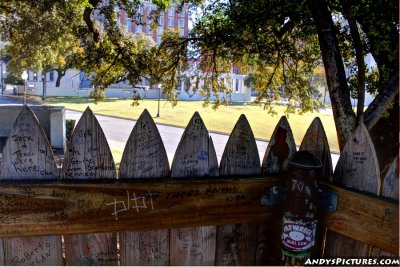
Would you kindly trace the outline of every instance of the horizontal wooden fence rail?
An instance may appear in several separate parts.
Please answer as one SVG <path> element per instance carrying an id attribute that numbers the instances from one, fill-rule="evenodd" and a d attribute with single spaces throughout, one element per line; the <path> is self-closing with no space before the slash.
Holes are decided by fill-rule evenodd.
<path id="1" fill-rule="evenodd" d="M 167 181 L 160 179 L 149 179 L 130 182 L 124 182 L 118 181 L 94 183 L 89 181 L 73 183 L 69 182 L 23 183 L 2 183 L 2 189 L 0 195 L 0 208 L 2 215 L 0 221 L 0 237 L 103 232 L 133 230 L 150 230 L 180 227 L 237 223 L 247 221 L 258 221 L 271 217 L 277 210 L 276 206 L 261 206 L 261 199 L 265 191 L 270 187 L 278 185 L 279 181 L 275 178 L 227 179 L 203 179 Z"/>
<path id="2" fill-rule="evenodd" d="M 0 194 L 0 237 L 44 235 L 120 231 L 140 231 L 195 226 L 219 225 L 246 222 L 255 222 L 280 216 L 280 205 L 262 205 L 261 200 L 272 187 L 283 185 L 278 176 L 255 178 L 237 178 L 199 179 L 191 178 L 183 180 L 141 179 L 133 182 L 111 181 L 94 182 L 87 181 L 71 182 L 26 182 L 2 181 L 2 188 Z M 321 225 L 337 232 L 342 233 L 367 243 L 372 244 L 394 254 L 398 253 L 399 204 L 394 201 L 323 183 L 319 187 L 326 192 L 337 194 L 337 211 L 320 211 Z"/>
<path id="3" fill-rule="evenodd" d="M 387 251 L 395 255 L 399 254 L 399 206 L 398 201 L 376 196 L 369 194 L 325 183 L 321 183 L 319 187 L 326 192 L 337 194 L 337 212 L 320 211 L 319 221 L 320 227 L 325 227 L 336 232 L 349 236 L 357 240 L 370 244 Z"/>

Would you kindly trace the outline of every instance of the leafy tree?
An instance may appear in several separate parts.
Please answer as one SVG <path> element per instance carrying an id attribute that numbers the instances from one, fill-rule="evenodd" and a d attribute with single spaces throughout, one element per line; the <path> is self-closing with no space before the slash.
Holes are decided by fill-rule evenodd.
<path id="1" fill-rule="evenodd" d="M 377 149 L 382 171 L 398 152 L 398 52 L 398 2 L 390 0 L 311 0 L 293 1 L 285 0 L 277 1 L 273 0 L 253 1 L 232 0 L 228 1 L 213 1 L 206 6 L 202 15 L 194 27 L 192 35 L 193 45 L 203 61 L 207 61 L 213 70 L 218 67 L 218 60 L 229 61 L 234 65 L 238 65 L 253 76 L 253 84 L 260 95 L 258 100 L 269 109 L 273 101 L 282 96 L 289 100 L 288 111 L 292 110 L 293 105 L 298 105 L 304 110 L 314 110 L 319 104 L 311 96 L 315 91 L 310 78 L 318 66 L 323 63 L 341 150 L 359 121 L 363 121 L 370 131 Z M 370 72 L 365 65 L 364 58 L 370 52 L 377 64 L 377 70 Z M 377 96 L 364 113 L 364 97 L 365 89 Z M 357 114 L 353 111 L 350 99 L 351 94 L 359 99 Z M 352 71 L 352 75 L 346 78 L 345 63 Z"/>
<path id="2" fill-rule="evenodd" d="M 61 78 L 65 74 L 65 70 L 72 66 L 70 61 L 71 55 L 81 52 L 80 42 L 75 33 L 82 24 L 82 15 L 84 3 L 78 0 L 65 2 L 57 1 L 7 1 L 0 4 L 0 31 L 2 38 L 6 41 L 5 50 L 12 59 L 7 63 L 9 71 L 19 76 L 23 69 L 47 72 L 51 70 L 56 69 L 59 73 L 57 82 L 58 86 Z"/>
<path id="3" fill-rule="evenodd" d="M 398 141 L 398 118 L 396 108 L 398 89 L 398 3 L 392 0 L 303 0 L 299 1 L 281 0 L 266 0 L 246 1 L 242 0 L 214 1 L 186 0 L 177 2 L 179 8 L 188 3 L 202 8 L 191 10 L 199 14 L 189 38 L 183 38 L 173 31 L 165 33 L 162 45 L 156 46 L 144 36 L 137 36 L 126 31 L 117 21 L 116 7 L 125 10 L 130 18 L 138 18 L 140 23 L 149 23 L 154 27 L 161 10 L 167 9 L 171 3 L 167 0 L 152 0 L 158 9 L 152 12 L 150 21 L 141 21 L 136 11 L 141 2 L 137 0 L 112 0 L 105 2 L 98 0 L 76 0 L 68 1 L 46 0 L 1 2 L 0 6 L 0 32 L 9 41 L 15 64 L 15 69 L 27 66 L 45 69 L 45 65 L 74 67 L 85 71 L 92 76 L 96 99 L 101 97 L 105 87 L 116 82 L 127 80 L 134 84 L 142 77 L 148 78 L 151 84 L 162 84 L 163 91 L 171 101 L 176 102 L 175 89 L 180 80 L 193 80 L 195 91 L 201 84 L 205 97 L 216 96 L 216 105 L 222 103 L 217 94 L 228 89 L 222 74 L 230 71 L 232 66 L 240 67 L 243 73 L 251 75 L 251 83 L 259 93 L 258 102 L 272 113 L 272 102 L 282 97 L 288 100 L 288 112 L 294 111 L 294 106 L 299 106 L 303 112 L 318 109 L 321 103 L 312 96 L 316 94 L 315 79 L 321 75 L 319 68 L 323 64 L 341 149 L 358 122 L 363 121 L 373 135 L 374 142 L 378 144 L 381 139 L 387 144 L 378 148 L 391 146 L 388 161 L 397 153 Z M 363 96 L 366 89 L 376 95 L 374 102 L 364 111 Z M 377 64 L 377 70 L 371 71 L 366 68 L 364 58 L 370 52 Z M 351 95 L 359 97 L 357 114 L 353 111 L 350 99 Z M 381 127 L 384 117 L 388 131 L 377 134 L 375 127 Z M 346 77 L 345 66 L 351 70 L 351 77 Z M 48 26 L 49 21 L 55 21 L 58 27 Z M 31 32 L 42 32 L 35 36 Z"/>

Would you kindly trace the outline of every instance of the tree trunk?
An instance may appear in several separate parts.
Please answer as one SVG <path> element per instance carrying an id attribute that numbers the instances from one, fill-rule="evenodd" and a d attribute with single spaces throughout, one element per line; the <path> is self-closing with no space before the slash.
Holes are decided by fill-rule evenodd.
<path id="1" fill-rule="evenodd" d="M 310 8 L 317 31 L 322 57 L 325 69 L 328 88 L 331 100 L 333 113 L 335 122 L 340 150 L 342 150 L 356 124 L 356 118 L 351 105 L 350 94 L 346 79 L 344 67 L 337 40 L 334 26 L 331 15 L 329 11 L 325 0 L 310 0 Z"/>
<path id="2" fill-rule="evenodd" d="M 67 70 L 56 69 L 57 73 L 57 77 L 55 86 L 58 87 L 60 87 L 61 78 L 65 75 L 66 71 Z"/>
<path id="3" fill-rule="evenodd" d="M 357 108 L 357 122 L 361 121 L 364 112 L 365 92 L 366 72 L 364 60 L 364 55 L 362 43 L 356 20 L 354 18 L 351 9 L 347 6 L 345 1 L 342 1 L 344 12 L 349 25 L 350 31 L 353 41 L 353 46 L 355 50 L 356 55 L 357 69 L 358 67 L 357 76 L 357 97 L 358 101 Z"/>
<path id="4" fill-rule="evenodd" d="M 364 114 L 364 123 L 369 130 L 375 125 L 382 116 L 387 109 L 392 103 L 398 99 L 399 89 L 399 78 L 398 74 L 394 74 L 388 81 L 381 89 L 379 94 L 375 98 L 371 104 L 368 107 Z"/>
<path id="5" fill-rule="evenodd" d="M 391 164 L 399 152 L 399 105 L 398 94 L 393 103 L 392 107 L 387 110 L 384 116 L 380 116 L 380 118 L 369 130 L 370 135 L 375 147 L 376 152 L 380 170 L 381 174 L 381 177 L 385 177 L 386 174 Z"/>

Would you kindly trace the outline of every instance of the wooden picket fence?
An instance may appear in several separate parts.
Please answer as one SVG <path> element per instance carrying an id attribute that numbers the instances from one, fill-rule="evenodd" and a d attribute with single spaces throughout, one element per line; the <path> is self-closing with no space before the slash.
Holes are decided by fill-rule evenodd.
<path id="1" fill-rule="evenodd" d="M 268 265 L 280 263 L 280 238 L 282 218 L 280 189 L 286 185 L 286 162 L 297 150 L 289 123 L 283 116 L 275 129 L 261 164 L 254 136 L 245 115 L 240 117 L 229 138 L 220 162 L 218 162 L 212 140 L 199 114 L 195 113 L 185 129 L 170 167 L 161 137 L 149 113 L 145 110 L 136 123 L 127 142 L 118 173 L 103 130 L 89 108 L 83 114 L 76 126 L 67 147 L 62 168 L 57 166 L 49 143 L 33 112 L 26 106 L 16 120 L 5 145 L 0 164 L 0 265 Z M 329 148 L 321 121 L 317 117 L 310 126 L 300 146 L 316 155 L 324 163 L 319 180 L 318 221 L 316 242 L 312 257 L 399 255 L 398 232 L 398 183 L 398 158 L 386 177 L 380 177 L 374 149 L 366 129 L 360 124 L 342 153 L 334 173 Z"/>

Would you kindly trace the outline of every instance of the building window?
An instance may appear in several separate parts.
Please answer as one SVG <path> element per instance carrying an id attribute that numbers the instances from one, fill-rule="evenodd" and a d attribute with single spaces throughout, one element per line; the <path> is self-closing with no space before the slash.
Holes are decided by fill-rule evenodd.
<path id="1" fill-rule="evenodd" d="M 183 37 L 185 36 L 185 30 L 181 28 L 180 31 L 180 36 Z"/>
<path id="2" fill-rule="evenodd" d="M 174 16 L 174 12 L 175 14 L 174 10 L 175 12 L 174 8 L 169 8 L 168 12 L 168 16 Z"/>
<path id="3" fill-rule="evenodd" d="M 157 43 L 159 46 L 162 42 L 162 38 L 159 36 L 157 36 Z"/>
<path id="4" fill-rule="evenodd" d="M 137 33 L 141 33 L 142 31 L 142 25 L 136 25 L 136 29 L 135 32 Z"/>
<path id="5" fill-rule="evenodd" d="M 239 92 L 239 80 L 237 79 L 235 79 L 235 92 Z"/>
<path id="6" fill-rule="evenodd" d="M 141 24 L 142 22 L 142 15 L 141 14 L 137 14 L 135 18 L 136 25 L 137 24 Z"/>
<path id="7" fill-rule="evenodd" d="M 131 30 L 131 25 L 132 27 L 131 23 L 131 19 L 127 18 L 125 22 L 125 25 L 128 31 L 130 32 Z"/>
<path id="8" fill-rule="evenodd" d="M 161 26 L 160 25 L 157 29 L 157 33 L 160 37 L 163 33 L 164 31 L 164 28 Z"/>
<path id="9" fill-rule="evenodd" d="M 168 27 L 174 27 L 174 18 L 168 18 Z"/>
<path id="10" fill-rule="evenodd" d="M 139 4 L 136 8 L 136 13 L 141 14 L 143 13 L 143 7 L 140 5 Z"/>
<path id="11" fill-rule="evenodd" d="M 54 81 L 54 71 L 50 71 L 49 74 L 49 81 Z"/>
<path id="12" fill-rule="evenodd" d="M 185 23 L 184 19 L 179 19 L 179 26 L 180 28 L 184 28 L 185 24 Z"/>
<path id="13" fill-rule="evenodd" d="M 151 14 L 153 11 L 153 7 L 151 6 L 147 6 L 147 16 L 151 15 Z"/>
<path id="14" fill-rule="evenodd" d="M 150 35 L 151 33 L 152 35 L 152 30 L 150 25 L 147 25 L 146 28 L 146 34 Z"/>
<path id="15" fill-rule="evenodd" d="M 160 17 L 158 19 L 158 25 L 163 26 L 164 24 L 164 15 L 160 15 Z"/>

